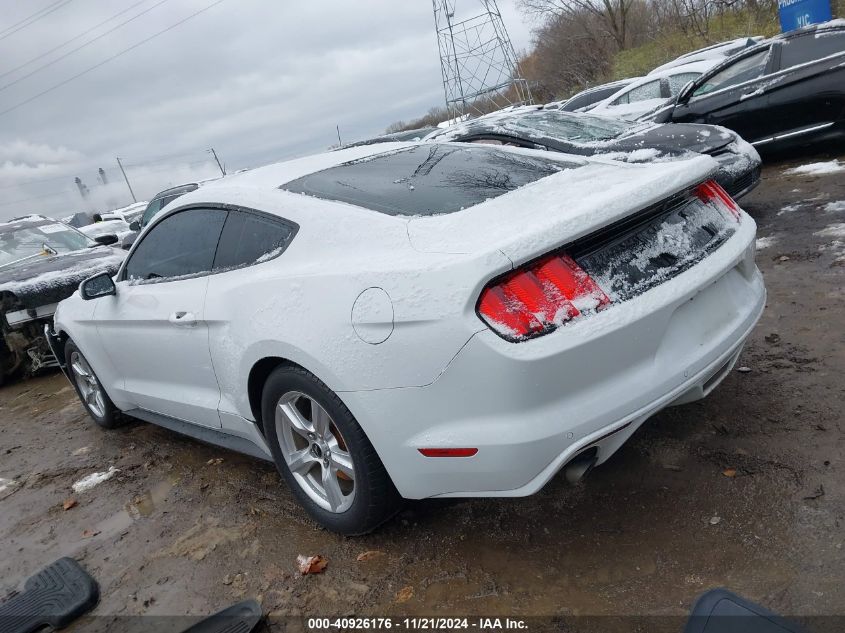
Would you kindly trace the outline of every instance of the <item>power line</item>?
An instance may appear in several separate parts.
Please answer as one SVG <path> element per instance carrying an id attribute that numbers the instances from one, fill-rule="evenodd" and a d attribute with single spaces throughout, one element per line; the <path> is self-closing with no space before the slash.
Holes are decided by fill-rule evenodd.
<path id="1" fill-rule="evenodd" d="M 117 13 L 107 19 L 66 41 L 37 56 L 32 58 L 16 67 L 2 73 L 0 73 L 0 78 L 5 77 L 27 66 L 32 63 L 41 59 L 88 34 L 114 19 L 136 7 L 146 2 L 148 0 L 140 0 L 140 1 Z"/>
<path id="2" fill-rule="evenodd" d="M 221 3 L 226 0 L 216 0 L 216 1 L 197 11 L 189 15 L 185 18 L 121 51 L 90 67 L 36 94 L 31 97 L 4 110 L 0 111 L 0 117 L 47 94 L 96 69 L 121 56 L 133 50 L 163 34 L 177 27 L 191 19 Z"/>
<path id="3" fill-rule="evenodd" d="M 66 52 L 52 60 L 19 77 L 0 87 L 0 91 L 4 90 L 36 74 L 42 70 L 51 66 L 80 50 L 99 40 L 140 17 L 168 1 L 169 0 L 160 0 L 160 1 L 130 18 L 120 23 L 82 44 Z"/>
<path id="4" fill-rule="evenodd" d="M 57 4 L 59 4 L 64 0 L 58 0 L 52 4 L 38 10 L 34 13 L 14 24 L 0 31 L 0 35 L 1 35 L 14 28 L 26 22 L 44 11 L 49 8 Z"/>
<path id="5" fill-rule="evenodd" d="M 0 36 L 0 41 L 29 26 L 66 5 L 73 0 L 60 0 L 45 8 L 13 26 L 6 29 Z"/>

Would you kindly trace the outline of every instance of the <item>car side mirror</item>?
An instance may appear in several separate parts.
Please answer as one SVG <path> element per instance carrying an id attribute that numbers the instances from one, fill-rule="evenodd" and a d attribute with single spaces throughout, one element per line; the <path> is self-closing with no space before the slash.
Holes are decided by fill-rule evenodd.
<path id="1" fill-rule="evenodd" d="M 94 238 L 94 241 L 101 245 L 106 245 L 104 246 L 112 245 L 120 241 L 116 234 L 104 234 Z"/>
<path id="2" fill-rule="evenodd" d="M 90 300 L 111 295 L 116 295 L 116 286 L 111 275 L 107 271 L 93 276 L 83 281 L 80 285 L 80 294 L 83 300 Z"/>
<path id="3" fill-rule="evenodd" d="M 696 83 L 692 80 L 685 84 L 678 94 L 677 101 L 678 104 L 686 104 L 690 99 L 692 95 L 695 84 Z"/>
<path id="4" fill-rule="evenodd" d="M 140 231 L 141 228 L 140 223 L 138 220 L 134 220 L 136 221 L 131 222 L 129 226 L 130 230 L 135 231 Z"/>

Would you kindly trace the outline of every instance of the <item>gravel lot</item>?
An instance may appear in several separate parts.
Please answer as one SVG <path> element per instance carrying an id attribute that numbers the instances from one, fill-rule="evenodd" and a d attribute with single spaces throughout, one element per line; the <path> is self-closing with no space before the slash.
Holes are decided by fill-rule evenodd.
<path id="1" fill-rule="evenodd" d="M 538 495 L 523 499 L 412 502 L 396 519 L 370 536 L 347 539 L 322 531 L 306 519 L 270 464 L 201 444 L 139 421 L 109 433 L 91 424 L 63 375 L 53 374 L 0 388 L 0 478 L 14 481 L 0 493 L 0 597 L 19 587 L 27 576 L 61 556 L 74 556 L 100 581 L 102 597 L 93 620 L 70 627 L 71 631 L 105 629 L 115 616 L 209 613 L 244 598 L 257 597 L 267 612 L 283 615 L 396 614 L 561 615 L 534 628 L 589 630 L 590 624 L 573 616 L 665 616 L 620 625 L 620 630 L 680 630 L 681 618 L 704 589 L 723 585 L 782 613 L 796 616 L 845 614 L 845 442 L 843 438 L 845 346 L 845 170 L 822 176 L 786 174 L 792 166 L 835 158 L 818 154 L 768 165 L 759 188 L 742 203 L 759 224 L 758 262 L 769 290 L 768 306 L 738 364 L 751 371 L 734 371 L 708 400 L 660 412 L 611 460 L 573 488 L 557 477 Z M 70 485 L 84 476 L 113 466 L 120 472 L 88 492 L 73 494 Z M 299 576 L 296 555 L 325 555 L 329 567 L 320 575 Z M 62 503 L 73 496 L 77 505 L 65 511 Z M 814 630 L 823 630 L 828 620 L 818 619 Z"/>

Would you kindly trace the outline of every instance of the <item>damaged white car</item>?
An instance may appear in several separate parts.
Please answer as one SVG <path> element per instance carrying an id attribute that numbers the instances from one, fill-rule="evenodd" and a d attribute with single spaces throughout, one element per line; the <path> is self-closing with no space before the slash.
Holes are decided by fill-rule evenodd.
<path id="1" fill-rule="evenodd" d="M 90 415 L 103 427 L 115 426 L 122 412 L 215 443 L 272 460 L 308 513 L 326 528 L 349 534 L 369 531 L 395 513 L 401 498 L 529 495 L 562 470 L 573 480 L 609 458 L 649 416 L 662 408 L 704 397 L 727 375 L 764 307 L 765 289 L 754 259 L 755 222 L 712 180 L 718 164 L 707 156 L 661 164 L 632 164 L 507 147 L 398 143 L 354 148 L 256 169 L 184 195 L 144 230 L 114 280 L 108 273 L 91 278 L 57 310 L 51 342 Z"/>

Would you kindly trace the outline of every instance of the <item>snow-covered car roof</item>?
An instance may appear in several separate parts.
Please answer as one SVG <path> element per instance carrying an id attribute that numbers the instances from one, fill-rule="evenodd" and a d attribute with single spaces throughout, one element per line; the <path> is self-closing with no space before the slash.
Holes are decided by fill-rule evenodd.
<path id="1" fill-rule="evenodd" d="M 747 36 L 723 42 L 686 53 L 650 71 L 647 76 L 656 76 L 672 68 L 699 61 L 712 60 L 718 62 L 758 43 L 764 40 L 763 36 Z"/>
<path id="2" fill-rule="evenodd" d="M 586 88 L 573 95 L 567 99 L 558 101 L 550 102 L 544 105 L 546 109 L 566 109 L 568 105 L 577 100 L 596 92 L 614 88 L 618 90 L 623 88 L 642 78 L 640 77 L 630 77 Z M 588 107 L 594 104 L 589 104 Z"/>
<path id="3" fill-rule="evenodd" d="M 540 140 L 550 136 L 557 137 L 562 133 L 562 124 L 572 121 L 571 134 L 566 137 L 567 141 L 577 143 L 588 144 L 613 138 L 624 132 L 644 125 L 627 121 L 612 117 L 596 115 L 591 112 L 572 112 L 537 107 L 522 109 L 518 111 L 498 112 L 458 124 L 427 137 L 425 142 L 451 142 L 478 131 Z M 544 120 L 544 114 L 556 123 L 554 131 L 550 131 Z"/>
<path id="4" fill-rule="evenodd" d="M 679 75 L 692 74 L 699 75 L 704 73 L 721 62 L 721 59 L 711 59 L 674 67 L 653 75 L 645 76 L 614 93 L 594 106 L 589 113 L 632 119 L 635 119 L 642 115 L 657 109 L 667 101 L 668 97 L 662 97 L 647 99 L 643 99 L 626 104 L 613 105 L 619 98 L 641 87 L 663 79 L 670 79 Z"/>
<path id="5" fill-rule="evenodd" d="M 533 225 L 533 229 L 574 236 L 599 222 L 615 220 L 704 180 L 718 170 L 718 163 L 705 155 L 666 163 L 624 163 L 609 159 L 510 147 L 460 144 L 394 143 L 345 149 L 258 168 L 188 193 L 158 215 L 144 231 L 152 230 L 167 217 L 187 207 L 212 203 L 236 205 L 278 215 L 300 226 L 293 247 L 325 251 L 328 244 L 332 250 L 347 249 L 377 251 L 411 243 L 416 250 L 460 255 L 500 248 L 518 258 L 531 252 L 530 239 L 513 229 L 515 213 L 524 225 Z M 417 193 L 426 194 L 425 187 L 416 186 L 430 175 L 454 190 L 466 186 L 472 205 L 452 212 L 415 215 L 410 210 L 408 200 Z M 357 163 L 412 150 L 422 159 L 403 175 L 375 159 L 375 169 L 365 174 L 378 188 L 374 193 L 347 191 L 346 199 L 338 200 L 337 190 L 359 187 L 346 176 L 362 173 L 354 169 Z M 510 164 L 522 158 L 543 161 L 547 175 L 514 188 L 507 171 L 482 168 L 489 153 L 510 155 Z M 465 168 L 447 172 L 437 167 L 443 154 L 437 148 L 454 149 L 470 157 Z M 385 201 L 397 209 L 397 215 L 372 210 L 372 206 Z M 325 170 L 330 171 L 328 178 L 303 178 Z M 492 195 L 480 200 L 473 190 L 491 191 Z M 356 199 L 360 195 L 385 196 L 380 199 Z M 301 178 L 302 187 L 290 187 L 290 183 Z"/>

